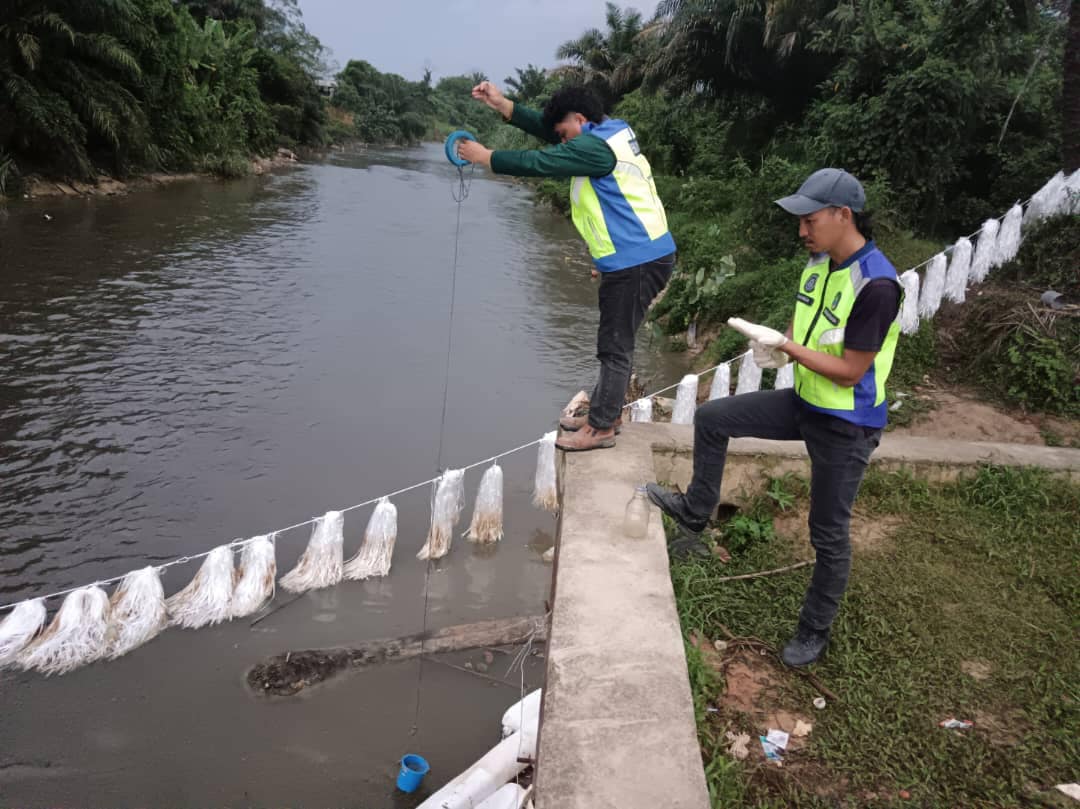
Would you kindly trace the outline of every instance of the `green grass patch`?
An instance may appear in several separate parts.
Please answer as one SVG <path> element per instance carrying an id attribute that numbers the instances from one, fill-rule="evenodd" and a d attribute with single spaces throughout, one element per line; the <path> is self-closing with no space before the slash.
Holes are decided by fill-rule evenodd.
<path id="1" fill-rule="evenodd" d="M 1036 471 L 988 467 L 954 484 L 930 485 L 902 473 L 869 472 L 856 508 L 868 520 L 895 526 L 884 546 L 856 554 L 852 577 L 827 656 L 814 671 L 843 701 L 819 712 L 808 706 L 817 694 L 805 680 L 775 665 L 773 673 L 783 682 L 781 698 L 815 721 L 808 743 L 781 771 L 764 765 L 755 738 L 747 761 L 735 762 L 725 754 L 724 731 L 740 728 L 729 713 L 706 711 L 723 693 L 715 674 L 692 648 L 690 666 L 706 770 L 715 806 L 827 806 L 898 805 L 932 807 L 996 807 L 1040 805 L 1042 790 L 1075 778 L 1080 757 L 1080 579 L 1075 571 L 1080 552 L 1080 487 Z M 735 582 L 719 582 L 722 577 L 780 566 L 811 554 L 764 526 L 784 510 L 806 508 L 806 482 L 780 479 L 738 516 L 759 528 L 721 526 L 715 538 L 721 542 L 740 535 L 743 544 L 731 543 L 731 563 L 710 559 L 673 563 L 672 576 L 684 631 L 722 639 L 722 624 L 739 636 L 755 636 L 780 647 L 791 634 L 810 573 L 808 568 L 779 576 Z M 950 716 L 975 720 L 976 728 L 965 732 L 943 731 L 936 723 Z M 974 664 L 986 677 L 979 680 L 966 671 Z M 911 801 L 899 799 L 900 790 L 910 791 Z"/>

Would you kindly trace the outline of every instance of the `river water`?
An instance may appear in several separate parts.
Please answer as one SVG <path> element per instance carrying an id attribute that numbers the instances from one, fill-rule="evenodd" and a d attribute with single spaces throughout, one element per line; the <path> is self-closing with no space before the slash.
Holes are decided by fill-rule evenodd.
<path id="1" fill-rule="evenodd" d="M 283 173 L 226 183 L 193 182 L 112 199 L 60 199 L 0 207 L 0 602 L 4 603 L 115 575 L 344 507 L 434 476 L 439 445 L 456 210 L 450 191 L 455 175 L 435 145 L 412 150 L 339 154 Z M 498 718 L 517 692 L 439 665 L 404 662 L 349 675 L 294 699 L 268 702 L 246 692 L 243 672 L 268 654 L 418 632 L 424 623 L 425 565 L 414 558 L 426 534 L 430 490 L 399 497 L 399 536 L 391 576 L 307 594 L 253 627 L 247 619 L 200 630 L 170 630 L 127 657 L 55 678 L 0 672 L 0 806 L 411 806 L 414 802 L 393 794 L 394 761 L 404 752 L 420 752 L 433 763 L 432 787 L 454 776 L 498 739 Z M 463 206 L 443 465 L 460 467 L 523 443 L 551 428 L 559 407 L 594 375 L 595 291 L 581 243 L 566 220 L 534 204 L 528 188 L 478 175 Z M 530 507 L 535 450 L 505 458 L 507 538 L 495 548 L 478 549 L 459 539 L 428 579 L 428 627 L 542 612 L 552 569 L 540 557 L 553 542 L 554 518 Z M 658 385 L 675 381 L 682 369 L 679 359 L 651 350 L 645 333 L 639 339 L 639 370 Z M 278 537 L 278 570 L 291 568 L 309 536 L 302 528 Z M 355 552 L 369 511 L 346 514 L 346 555 Z M 165 579 L 167 593 L 184 586 L 195 564 L 170 569 Z M 540 684 L 542 661 L 525 668 L 529 684 Z M 482 469 L 466 476 L 470 499 Z"/>

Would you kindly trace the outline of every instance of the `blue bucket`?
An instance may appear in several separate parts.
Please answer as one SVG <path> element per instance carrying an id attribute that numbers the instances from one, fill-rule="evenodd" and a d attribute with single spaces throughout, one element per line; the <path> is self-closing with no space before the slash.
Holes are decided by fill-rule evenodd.
<path id="1" fill-rule="evenodd" d="M 406 793 L 412 793 L 418 789 L 424 777 L 428 773 L 430 768 L 425 759 L 417 755 L 410 754 L 404 756 L 401 761 L 401 767 L 396 784 L 398 789 Z"/>
<path id="2" fill-rule="evenodd" d="M 470 133 L 463 130 L 457 130 L 449 135 L 446 140 L 444 145 L 444 149 L 447 159 L 454 165 L 460 167 L 466 166 L 470 163 L 457 155 L 457 142 L 462 139 L 475 141 L 477 139 Z"/>

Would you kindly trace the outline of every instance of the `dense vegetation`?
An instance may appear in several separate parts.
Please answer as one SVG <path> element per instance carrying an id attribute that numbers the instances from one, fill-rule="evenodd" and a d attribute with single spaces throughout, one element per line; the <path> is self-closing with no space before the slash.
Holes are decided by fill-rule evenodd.
<path id="1" fill-rule="evenodd" d="M 465 128 L 484 137 L 498 124 L 498 117 L 490 111 L 480 107 L 471 98 L 471 88 L 487 78 L 483 73 L 445 77 L 434 83 L 430 69 L 426 70 L 421 81 L 410 81 L 397 74 L 382 73 L 366 61 L 352 60 L 337 77 L 338 85 L 330 101 L 342 123 L 335 131 L 338 136 L 376 144 L 385 143 L 404 144 L 415 143 L 427 137 L 437 138 L 455 129 Z"/>
<path id="2" fill-rule="evenodd" d="M 251 155 L 265 153 L 277 145 L 317 145 L 324 142 L 325 109 L 314 79 L 323 69 L 321 44 L 304 27 L 296 0 L 7 0 L 0 9 L 0 190 L 12 186 L 19 175 L 33 171 L 91 180 L 100 168 L 119 175 L 146 169 L 204 169 L 230 174 L 245 171 Z"/>
<path id="3" fill-rule="evenodd" d="M 828 0 L 752 3 L 741 0 L 664 0 L 652 20 L 609 4 L 605 29 L 589 31 L 558 49 L 569 62 L 524 99 L 538 105 L 563 80 L 584 81 L 605 96 L 615 114 L 631 122 L 653 166 L 680 252 L 679 270 L 656 314 L 664 328 L 675 335 L 696 321 L 700 330 L 735 314 L 782 328 L 790 316 L 791 279 L 805 261 L 792 220 L 771 201 L 794 190 L 811 171 L 823 165 L 842 165 L 866 183 L 879 244 L 901 270 L 924 260 L 952 240 L 1029 195 L 1063 165 L 1072 170 L 1080 129 L 1063 126 L 1078 100 L 1062 92 L 1080 52 L 1080 12 L 1067 3 L 994 0 Z M 936 357 L 933 327 L 929 323 L 900 350 L 898 376 L 906 385 L 919 380 Z M 1035 364 L 1054 369 L 1054 385 L 1080 374 L 1080 356 L 1066 345 L 1060 353 Z M 733 356 L 743 346 L 740 335 L 723 329 L 709 347 L 704 362 Z M 503 127 L 490 145 L 507 148 L 529 145 L 520 134 Z M 1046 406 L 1043 390 L 1027 389 L 1006 397 L 1032 407 Z M 544 183 L 541 191 L 558 207 L 567 205 L 563 183 Z M 1055 341 L 1023 337 L 1042 355 Z M 1062 272 L 1076 272 L 1064 254 L 1056 263 Z"/>
<path id="4" fill-rule="evenodd" d="M 381 72 L 365 61 L 350 61 L 335 78 L 336 87 L 330 100 L 319 92 L 319 81 L 332 75 L 322 45 L 303 25 L 299 0 L 9 0 L 0 7 L 0 194 L 16 192 L 20 179 L 33 172 L 87 181 L 103 171 L 118 176 L 153 170 L 206 170 L 229 175 L 246 172 L 252 156 L 266 154 L 276 147 L 321 146 L 333 141 L 358 140 L 371 143 L 413 143 L 461 125 L 483 133 L 497 124 L 497 117 L 478 108 L 468 93 L 482 75 L 446 77 L 434 84 L 429 71 L 419 83 Z"/>

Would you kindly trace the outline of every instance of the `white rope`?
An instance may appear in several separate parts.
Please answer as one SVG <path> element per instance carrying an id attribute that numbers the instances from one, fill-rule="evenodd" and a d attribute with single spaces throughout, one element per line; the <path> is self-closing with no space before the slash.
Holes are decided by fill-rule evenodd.
<path id="1" fill-rule="evenodd" d="M 439 480 L 439 476 L 393 491 L 338 510 L 344 513 L 375 504 L 385 498 L 390 499 L 435 483 Z M 539 438 L 514 448 L 460 468 L 465 472 L 491 463 L 513 454 L 538 445 L 544 438 Z M 87 586 L 98 586 L 102 587 L 120 582 L 127 573 L 96 581 L 89 585 L 80 585 L 40 596 L 32 597 L 45 600 L 67 595 Z M 184 556 L 155 566 L 159 572 L 174 566 L 182 565 L 207 557 L 214 549 L 205 552 Z M 273 531 L 264 532 L 264 535 L 280 534 L 315 523 L 322 516 L 313 518 Z M 704 376 L 741 357 L 746 352 L 742 352 L 726 361 L 699 372 L 698 376 Z M 255 535 L 247 539 L 236 539 L 228 543 L 229 548 L 241 548 L 259 537 Z M 652 398 L 676 389 L 680 383 L 676 383 L 640 398 Z M 0 605 L 0 612 L 12 609 L 27 599 Z M 934 259 L 931 258 L 909 269 L 917 270 L 926 266 Z M 965 237 L 970 239 L 979 235 L 982 227 Z M 955 243 L 939 252 L 948 254 L 954 249 Z M 1000 222 L 1005 218 L 1007 212 L 996 218 Z M 1020 205 L 1025 206 L 1033 199 L 1030 197 Z M 623 406 L 622 410 L 630 409 L 632 402 Z"/>
<path id="2" fill-rule="evenodd" d="M 440 477 L 436 477 L 397 490 L 381 497 L 373 498 L 338 510 L 344 513 L 375 504 L 383 498 L 391 499 L 437 482 Z M 466 471 L 492 463 L 513 454 L 538 445 L 542 439 L 535 440 L 461 468 Z M 106 586 L 121 581 L 126 574 L 96 581 L 89 585 L 80 585 L 40 596 L 34 598 L 49 599 L 63 596 L 87 586 Z M 213 550 L 184 556 L 155 566 L 159 572 L 174 566 L 186 564 L 204 558 L 214 551 Z M 322 517 L 319 516 L 264 534 L 279 534 L 313 524 Z M 237 539 L 227 543 L 230 548 L 240 548 L 252 542 L 257 536 L 244 539 Z M 19 604 L 21 601 L 0 605 L 0 611 L 11 609 Z"/>

